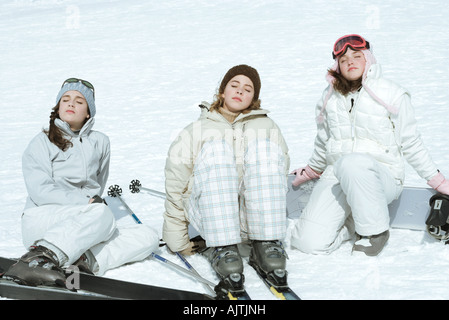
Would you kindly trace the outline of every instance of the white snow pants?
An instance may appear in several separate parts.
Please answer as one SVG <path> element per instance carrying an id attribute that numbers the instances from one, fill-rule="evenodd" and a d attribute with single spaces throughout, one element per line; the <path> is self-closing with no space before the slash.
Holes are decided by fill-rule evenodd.
<path id="1" fill-rule="evenodd" d="M 363 236 L 376 235 L 389 229 L 389 217 L 388 204 L 398 197 L 402 191 L 402 183 L 393 177 L 388 168 L 378 162 L 370 155 L 355 153 L 342 156 L 333 166 L 329 166 L 321 176 L 313 190 L 308 203 L 302 214 L 296 223 L 292 232 L 291 245 L 306 253 L 329 253 L 337 249 L 343 241 L 348 240 L 354 235 L 354 231 Z"/>
<path id="2" fill-rule="evenodd" d="M 285 238 L 287 220 L 286 219 L 286 202 L 287 182 L 284 156 L 279 146 L 266 140 L 254 140 L 245 151 L 243 167 L 243 179 L 239 181 L 234 153 L 231 147 L 224 141 L 211 141 L 204 144 L 202 149 L 196 160 L 194 171 L 194 182 L 187 209 L 189 219 L 193 226 L 201 235 L 205 239 L 207 246 L 213 247 L 229 245 L 239 243 L 244 239 L 259 240 L 277 240 Z"/>
<path id="3" fill-rule="evenodd" d="M 79 259 L 82 254 L 89 250 L 95 258 L 98 264 L 98 270 L 93 270 L 95 274 L 102 275 L 108 270 L 130 262 L 140 261 L 148 257 L 152 252 L 158 248 L 159 240 L 157 232 L 150 227 L 142 224 L 117 228 L 113 213 L 105 204 L 94 204 L 70 206 L 48 205 L 32 208 L 25 210 L 22 219 L 22 237 L 25 248 L 35 244 L 49 244 L 49 249 L 53 248 L 64 266 L 69 266 Z"/>

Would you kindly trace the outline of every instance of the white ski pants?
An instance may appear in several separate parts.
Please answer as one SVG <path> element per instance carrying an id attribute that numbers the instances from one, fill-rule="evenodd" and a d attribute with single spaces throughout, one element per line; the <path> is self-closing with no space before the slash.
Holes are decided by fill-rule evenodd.
<path id="1" fill-rule="evenodd" d="M 187 209 L 189 219 L 193 226 L 202 236 L 210 247 L 222 246 L 239 243 L 244 239 L 259 240 L 277 240 L 285 238 L 287 220 L 286 219 L 286 202 L 287 182 L 284 156 L 280 147 L 266 140 L 254 140 L 245 151 L 243 167 L 243 176 L 241 182 L 238 177 L 236 162 L 232 148 L 224 141 L 212 141 L 205 143 L 196 160 L 194 168 L 194 182 Z"/>
<path id="2" fill-rule="evenodd" d="M 366 236 L 379 234 L 389 229 L 389 217 L 388 204 L 399 196 L 403 188 L 401 182 L 395 179 L 387 167 L 379 163 L 370 155 L 355 153 L 343 156 L 333 166 L 329 166 L 321 176 L 313 190 L 308 203 L 302 214 L 296 223 L 292 231 L 291 245 L 306 253 L 330 253 L 339 247 L 343 241 L 351 239 L 355 230 L 359 235 Z"/>
<path id="3" fill-rule="evenodd" d="M 79 259 L 82 254 L 89 250 L 95 258 L 98 264 L 98 270 L 93 270 L 95 274 L 102 275 L 108 270 L 130 262 L 140 261 L 148 257 L 152 252 L 158 248 L 159 240 L 157 232 L 149 226 L 143 225 L 135 225 L 117 228 L 114 216 L 110 209 L 105 204 L 89 204 L 72 206 L 48 205 L 32 208 L 25 210 L 22 219 L 22 236 L 24 245 L 28 248 L 32 245 L 45 243 L 49 244 L 49 249 L 54 249 L 63 266 L 69 266 Z"/>

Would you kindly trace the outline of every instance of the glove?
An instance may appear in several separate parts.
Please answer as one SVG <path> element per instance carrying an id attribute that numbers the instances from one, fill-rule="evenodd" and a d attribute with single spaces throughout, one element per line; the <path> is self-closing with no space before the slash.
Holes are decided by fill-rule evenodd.
<path id="1" fill-rule="evenodd" d="M 205 242 L 204 239 L 201 238 L 201 236 L 197 236 L 197 237 L 191 239 L 188 247 L 180 252 L 182 255 L 186 255 L 189 256 L 194 254 L 201 250 L 206 248 Z"/>
<path id="2" fill-rule="evenodd" d="M 106 204 L 106 203 L 100 196 L 96 195 L 90 199 L 89 204 L 96 203 L 102 203 Z"/>
<path id="3" fill-rule="evenodd" d="M 427 182 L 427 184 L 437 191 L 443 194 L 448 195 L 449 195 L 449 182 L 439 171 L 438 174 L 433 177 L 432 178 L 432 179 Z"/>
<path id="4" fill-rule="evenodd" d="M 293 186 L 297 186 L 307 181 L 314 179 L 317 179 L 322 175 L 317 173 L 308 165 L 306 167 L 300 168 L 293 171 L 292 174 L 295 174 L 296 176 L 292 183 Z"/>

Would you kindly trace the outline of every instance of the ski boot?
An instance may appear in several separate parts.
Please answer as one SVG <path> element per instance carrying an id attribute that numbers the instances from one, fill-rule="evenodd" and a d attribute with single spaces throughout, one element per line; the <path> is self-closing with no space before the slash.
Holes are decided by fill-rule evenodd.
<path id="1" fill-rule="evenodd" d="M 97 262 L 93 254 L 88 250 L 82 255 L 81 256 L 73 265 L 77 267 L 80 272 L 88 274 L 93 275 L 98 271 L 99 267 Z"/>
<path id="2" fill-rule="evenodd" d="M 24 255 L 4 273 L 3 278 L 14 281 L 19 284 L 31 286 L 40 286 L 38 285 L 65 287 L 66 278 L 64 272 L 59 266 L 59 262 L 56 255 L 50 250 L 42 246 L 31 246 L 29 252 Z"/>
<path id="3" fill-rule="evenodd" d="M 260 241 L 256 240 L 252 242 L 252 247 L 249 260 L 249 264 L 259 273 L 259 275 L 276 288 L 287 287 L 287 280 L 286 261 L 287 255 L 280 241 Z"/>
<path id="4" fill-rule="evenodd" d="M 356 240 L 353 246 L 352 254 L 356 253 L 363 253 L 368 256 L 378 256 L 385 246 L 389 238 L 389 231 L 387 230 L 377 235 L 369 236 L 361 236 L 358 234 L 356 234 Z"/>
<path id="5" fill-rule="evenodd" d="M 215 290 L 219 298 L 225 298 L 229 291 L 233 295 L 237 296 L 244 293 L 244 287 L 243 262 L 238 249 L 237 245 L 228 245 L 230 246 L 216 247 L 211 247 L 201 252 L 210 262 L 214 270 L 221 279 L 220 283 L 216 286 Z"/>

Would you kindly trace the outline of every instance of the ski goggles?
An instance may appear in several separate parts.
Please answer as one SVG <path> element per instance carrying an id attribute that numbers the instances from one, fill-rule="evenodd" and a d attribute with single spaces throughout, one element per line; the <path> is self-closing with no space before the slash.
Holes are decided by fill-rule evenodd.
<path id="1" fill-rule="evenodd" d="M 350 47 L 354 50 L 360 50 L 369 49 L 370 47 L 369 42 L 364 39 L 364 38 L 360 36 L 355 34 L 350 34 L 352 35 L 347 35 L 340 38 L 336 41 L 333 48 L 333 52 L 332 54 L 334 59 L 335 59 L 346 51 L 348 47 Z"/>
<path id="2" fill-rule="evenodd" d="M 62 85 L 61 88 L 66 84 L 71 83 L 75 83 L 79 82 L 85 86 L 93 92 L 93 96 L 95 99 L 95 90 L 93 85 L 89 82 L 88 81 L 76 78 L 70 78 L 66 80 L 65 80 Z"/>

